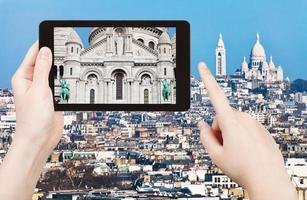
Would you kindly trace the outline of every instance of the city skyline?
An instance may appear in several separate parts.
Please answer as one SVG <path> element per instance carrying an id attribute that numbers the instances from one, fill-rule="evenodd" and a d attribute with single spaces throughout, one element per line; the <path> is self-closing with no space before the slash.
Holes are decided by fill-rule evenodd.
<path id="1" fill-rule="evenodd" d="M 227 199 L 249 199 L 246 189 L 226 176 L 211 160 L 207 151 L 200 142 L 200 132 L 195 123 L 201 119 L 211 122 L 215 114 L 207 92 L 200 80 L 191 78 L 191 108 L 185 112 L 65 112 L 63 136 L 47 161 L 33 197 L 34 200 L 44 199 L 73 198 L 87 199 L 108 198 L 124 199 L 128 197 L 132 199 L 144 198 L 153 199 L 170 199 L 182 197 L 186 199 L 208 199 L 212 200 Z M 307 93 L 296 92 L 290 88 L 288 82 L 276 82 L 265 84 L 266 90 L 253 90 L 253 82 L 240 76 L 231 76 L 227 78 L 222 76 L 217 80 L 231 104 L 235 109 L 248 114 L 264 126 L 275 140 L 284 158 L 285 166 L 290 178 L 296 189 L 299 200 L 305 200 L 307 186 L 306 137 L 306 115 Z M 14 99 L 10 90 L 0 88 L 0 151 L 5 152 L 0 155 L 0 164 L 10 146 L 11 136 L 16 131 L 16 113 L 14 107 Z"/>
<path id="2" fill-rule="evenodd" d="M 82 5 L 77 2 L 72 5 L 66 2 L 59 4 L 49 1 L 39 5 L 39 1 L 33 0 L 28 2 L 6 1 L 0 1 L 0 22 L 4 31 L 0 32 L 0 41 L 2 45 L 0 56 L 0 65 L 1 69 L 0 88 L 9 88 L 11 78 L 21 61 L 28 48 L 38 35 L 38 26 L 41 21 L 48 19 L 183 19 L 189 21 L 191 25 L 191 63 L 192 75 L 199 78 L 196 65 L 199 61 L 204 60 L 213 72 L 215 67 L 215 50 L 218 39 L 218 34 L 222 32 L 227 52 L 227 74 L 233 74 L 241 65 L 243 56 L 249 57 L 250 50 L 254 43 L 257 31 L 261 36 L 261 41 L 267 52 L 268 57 L 272 55 L 275 62 L 281 65 L 284 70 L 284 77 L 288 77 L 292 80 L 299 78 L 307 79 L 307 61 L 305 54 L 307 47 L 307 41 L 306 37 L 307 29 L 304 25 L 307 17 L 304 13 L 307 7 L 307 2 L 299 1 L 292 3 L 284 3 L 276 1 L 268 1 L 247 2 L 238 0 L 230 2 L 203 2 L 197 1 L 193 4 L 189 4 L 189 1 L 182 1 L 178 2 L 173 0 L 165 2 L 158 0 L 151 6 L 146 6 L 142 1 L 136 1 L 133 5 L 120 0 L 107 2 L 94 1 L 90 4 Z M 255 11 L 260 7 L 261 13 Z M 18 35 L 23 32 L 22 38 Z M 19 19 L 23 19 L 21 24 Z"/>

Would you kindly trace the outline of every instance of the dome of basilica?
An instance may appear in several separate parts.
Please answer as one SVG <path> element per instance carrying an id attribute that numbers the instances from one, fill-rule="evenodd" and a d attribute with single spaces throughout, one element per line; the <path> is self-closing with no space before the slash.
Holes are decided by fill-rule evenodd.
<path id="1" fill-rule="evenodd" d="M 265 58 L 266 57 L 265 50 L 261 43 L 260 42 L 259 35 L 257 32 L 257 40 L 251 51 L 251 57 L 261 57 Z"/>

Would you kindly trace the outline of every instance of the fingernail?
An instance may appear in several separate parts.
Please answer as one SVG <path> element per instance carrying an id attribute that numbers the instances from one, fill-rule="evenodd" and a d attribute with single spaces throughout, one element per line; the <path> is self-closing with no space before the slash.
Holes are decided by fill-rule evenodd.
<path id="1" fill-rule="evenodd" d="M 201 66 L 207 68 L 207 66 L 205 62 L 202 61 L 198 64 Z"/>
<path id="2" fill-rule="evenodd" d="M 40 49 L 39 56 L 41 58 L 49 58 L 51 56 L 51 52 L 49 48 L 45 47 L 43 47 Z"/>

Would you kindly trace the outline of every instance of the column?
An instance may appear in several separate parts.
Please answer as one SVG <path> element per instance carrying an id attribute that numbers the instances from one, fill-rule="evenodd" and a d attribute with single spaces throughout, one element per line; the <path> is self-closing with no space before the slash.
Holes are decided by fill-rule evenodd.
<path id="1" fill-rule="evenodd" d="M 126 91 L 127 95 L 127 103 L 131 103 L 131 90 L 130 92 L 131 88 L 131 81 L 127 81 L 127 93 Z"/>
<path id="2" fill-rule="evenodd" d="M 88 91 L 88 81 L 85 81 L 84 84 L 84 88 L 83 92 L 84 90 L 83 101 L 81 102 L 85 103 L 89 103 L 89 95 L 87 91 Z"/>
<path id="3" fill-rule="evenodd" d="M 133 103 L 133 81 L 130 81 L 130 103 Z"/>
<path id="4" fill-rule="evenodd" d="M 110 82 L 108 81 L 106 81 L 105 90 L 105 103 L 109 103 L 109 92 Z"/>
<path id="5" fill-rule="evenodd" d="M 162 94 L 161 85 L 161 80 L 159 79 L 158 78 L 156 86 L 157 90 L 157 103 L 161 104 L 162 102 L 162 96 L 161 92 Z"/>
<path id="6" fill-rule="evenodd" d="M 139 81 L 137 80 L 136 79 L 133 83 L 132 96 L 132 103 L 136 103 L 136 104 L 140 103 L 139 96 L 140 96 L 139 92 L 140 94 L 139 87 Z"/>
<path id="7" fill-rule="evenodd" d="M 103 103 L 107 103 L 107 95 L 108 95 L 107 91 L 108 87 L 107 89 L 108 82 L 106 81 L 104 81 L 103 88 L 103 98 L 102 96 L 103 100 L 102 99 Z"/>
<path id="8" fill-rule="evenodd" d="M 85 86 L 85 81 L 81 81 L 81 82 L 79 81 L 77 85 L 78 85 L 77 90 L 78 90 L 77 97 L 77 102 L 80 103 L 85 103 L 85 97 L 86 93 Z"/>
<path id="9" fill-rule="evenodd" d="M 113 89 L 114 83 L 115 82 L 111 81 L 109 83 L 108 89 L 108 93 L 107 97 L 108 99 L 108 103 L 115 103 L 111 101 L 113 101 Z"/>
<path id="10" fill-rule="evenodd" d="M 152 98 L 151 96 L 152 102 L 150 103 L 158 103 L 158 96 L 157 92 L 158 94 L 157 85 L 157 81 L 153 80 L 152 89 L 152 93 L 151 91 Z"/>
<path id="11" fill-rule="evenodd" d="M 131 46 L 132 42 L 132 35 L 131 34 L 127 34 L 126 41 L 126 45 L 125 46 L 126 48 L 125 55 L 132 56 L 132 47 L 131 49 L 132 45 Z"/>
<path id="12" fill-rule="evenodd" d="M 111 34 L 107 34 L 107 43 L 106 52 L 106 56 L 112 56 L 113 52 L 112 54 L 113 51 L 111 50 L 113 50 L 112 45 L 112 35 Z"/>
<path id="13" fill-rule="evenodd" d="M 98 99 L 99 97 L 98 102 L 99 103 L 103 103 L 104 101 L 103 97 L 104 95 L 104 84 L 103 80 L 99 80 L 98 83 L 97 89 L 98 93 Z"/>

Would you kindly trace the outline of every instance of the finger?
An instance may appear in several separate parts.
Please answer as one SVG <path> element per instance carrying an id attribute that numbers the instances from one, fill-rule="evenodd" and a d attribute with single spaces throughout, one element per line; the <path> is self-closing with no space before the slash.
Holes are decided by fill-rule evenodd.
<path id="1" fill-rule="evenodd" d="M 223 114 L 228 114 L 228 113 L 231 108 L 229 105 L 229 103 L 224 93 L 212 75 L 205 63 L 201 62 L 198 67 L 200 75 L 204 84 L 206 88 L 214 109 L 218 115 Z"/>
<path id="2" fill-rule="evenodd" d="M 12 86 L 14 95 L 17 96 L 26 92 L 31 83 L 33 79 L 33 66 L 34 66 L 38 51 L 38 44 L 36 41 L 29 49 L 22 63 L 15 73 L 13 77 L 12 78 Z"/>
<path id="3" fill-rule="evenodd" d="M 24 69 L 28 69 L 30 67 L 34 67 L 37 55 L 39 50 L 38 47 L 38 41 L 36 41 L 30 48 L 27 53 L 21 65 L 20 64 L 20 68 Z"/>
<path id="4" fill-rule="evenodd" d="M 49 73 L 51 68 L 52 62 L 52 54 L 50 49 L 46 47 L 42 47 L 44 48 L 41 48 L 36 59 L 36 63 L 35 63 L 33 80 L 35 84 L 44 86 L 48 85 L 48 81 Z"/>
<path id="5" fill-rule="evenodd" d="M 198 126 L 200 130 L 200 138 L 203 145 L 204 145 L 208 152 L 210 156 L 213 160 L 218 160 L 222 152 L 222 146 L 211 127 L 205 122 L 204 121 L 200 121 L 198 124 Z"/>

